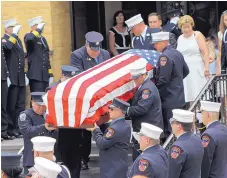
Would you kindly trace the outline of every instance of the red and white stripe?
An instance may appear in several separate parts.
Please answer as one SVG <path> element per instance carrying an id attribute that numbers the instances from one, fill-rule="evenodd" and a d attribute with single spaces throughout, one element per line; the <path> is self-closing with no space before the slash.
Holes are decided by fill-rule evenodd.
<path id="1" fill-rule="evenodd" d="M 108 60 L 66 81 L 61 83 L 56 87 L 52 89 L 45 95 L 43 99 L 47 107 L 47 122 L 58 126 L 73 127 L 77 128 L 83 123 L 88 124 L 95 123 L 99 119 L 100 115 L 106 112 L 106 107 L 113 99 L 113 98 L 117 97 L 123 100 L 127 100 L 133 97 L 133 90 L 135 87 L 134 82 L 130 80 L 130 74 L 128 69 L 133 64 L 140 65 L 141 60 L 146 60 L 137 55 L 129 54 L 122 54 Z"/>

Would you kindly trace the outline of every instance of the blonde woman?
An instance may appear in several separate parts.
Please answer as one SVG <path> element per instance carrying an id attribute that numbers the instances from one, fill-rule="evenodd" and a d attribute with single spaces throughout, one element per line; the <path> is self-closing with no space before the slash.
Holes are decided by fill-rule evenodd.
<path id="1" fill-rule="evenodd" d="M 181 29 L 183 34 L 178 38 L 177 50 L 178 50 L 182 53 L 187 64 L 189 68 L 190 73 L 189 74 L 184 80 L 184 85 L 185 101 L 188 102 L 192 103 L 196 98 L 206 83 L 207 79 L 210 75 L 209 66 L 209 62 L 208 49 L 206 43 L 205 38 L 202 33 L 198 31 L 194 31 L 193 29 L 195 25 L 194 21 L 192 17 L 188 15 L 184 15 L 186 16 L 181 17 L 178 23 L 179 28 Z"/>

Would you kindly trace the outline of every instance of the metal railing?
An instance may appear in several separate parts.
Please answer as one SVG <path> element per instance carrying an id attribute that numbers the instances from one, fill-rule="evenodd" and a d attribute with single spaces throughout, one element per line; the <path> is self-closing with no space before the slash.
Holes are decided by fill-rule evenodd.
<path id="1" fill-rule="evenodd" d="M 226 125 L 227 115 L 227 74 L 223 74 L 219 76 L 212 76 L 201 91 L 193 103 L 188 110 L 194 112 L 195 112 L 196 119 L 195 122 L 195 126 L 194 131 L 199 134 L 200 133 L 205 129 L 204 125 L 201 123 L 199 123 L 199 119 L 198 119 L 200 112 L 200 101 L 202 100 L 216 102 L 220 102 L 221 104 L 220 114 L 220 118 L 219 118 L 221 123 Z M 172 144 L 175 140 L 175 138 L 173 134 L 171 134 L 167 139 L 163 145 L 163 148 L 167 150 L 169 149 Z"/>

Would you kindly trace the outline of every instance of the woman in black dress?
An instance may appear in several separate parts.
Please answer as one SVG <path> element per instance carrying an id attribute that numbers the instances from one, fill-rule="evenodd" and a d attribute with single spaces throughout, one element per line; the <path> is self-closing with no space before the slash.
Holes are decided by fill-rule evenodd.
<path id="1" fill-rule="evenodd" d="M 127 27 L 126 26 L 124 18 L 124 14 L 123 11 L 118 11 L 114 14 L 113 19 L 113 26 L 109 31 L 109 45 L 111 53 L 115 56 L 121 53 L 130 49 L 131 37 Z"/>

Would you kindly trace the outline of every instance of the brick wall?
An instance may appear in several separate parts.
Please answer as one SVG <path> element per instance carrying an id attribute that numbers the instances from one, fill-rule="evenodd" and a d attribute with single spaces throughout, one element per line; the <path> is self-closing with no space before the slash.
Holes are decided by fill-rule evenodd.
<path id="1" fill-rule="evenodd" d="M 20 1 L 9 1 L 7 2 L 1 2 L 2 20 L 7 20 L 11 18 L 17 18 L 18 23 L 22 25 L 22 27 L 20 31 L 19 36 L 22 41 L 24 47 L 24 35 L 30 31 L 30 28 L 28 24 L 28 20 L 37 16 L 42 16 L 46 23 L 43 35 L 47 39 L 50 50 L 53 51 L 53 55 L 50 58 L 51 63 L 55 81 L 60 77 L 61 73 L 60 66 L 63 64 L 69 64 L 69 60 L 71 52 L 71 38 L 70 21 L 69 6 L 69 2 L 45 1 L 38 2 Z M 27 107 L 30 100 L 29 87 L 27 87 Z M 4 33 L 4 29 L 2 25 L 1 32 L 2 37 Z"/>

